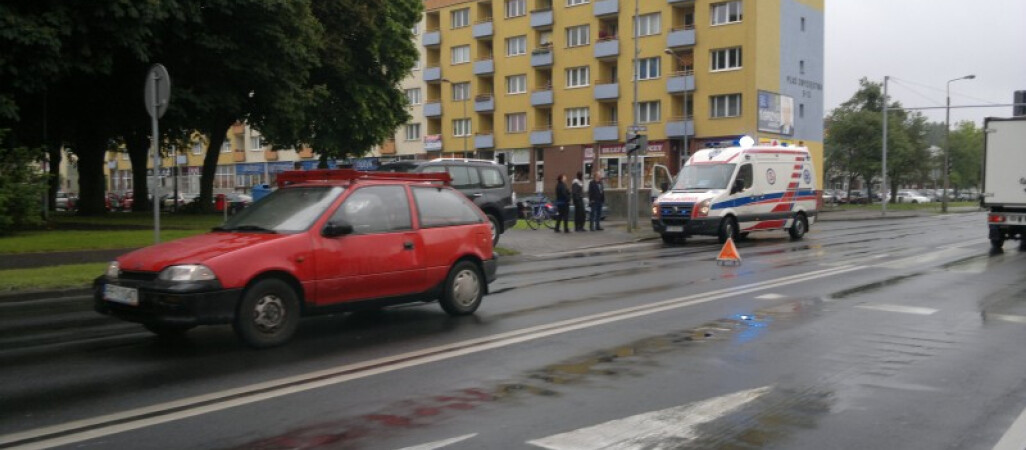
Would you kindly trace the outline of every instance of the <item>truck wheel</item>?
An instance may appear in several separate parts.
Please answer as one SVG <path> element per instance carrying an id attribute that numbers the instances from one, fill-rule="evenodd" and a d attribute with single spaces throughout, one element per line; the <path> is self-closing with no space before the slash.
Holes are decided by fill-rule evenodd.
<path id="1" fill-rule="evenodd" d="M 469 261 L 460 261 L 449 272 L 440 301 L 440 305 L 447 314 L 454 316 L 470 315 L 480 306 L 484 290 L 481 276 L 476 265 Z"/>
<path id="2" fill-rule="evenodd" d="M 788 231 L 792 239 L 797 240 L 802 238 L 808 229 L 808 224 L 806 216 L 802 213 L 796 215 L 791 227 Z"/>
<path id="3" fill-rule="evenodd" d="M 728 216 L 721 221 L 718 232 L 718 239 L 720 244 L 724 243 L 729 239 L 738 240 L 738 226 L 735 218 Z"/>
<path id="4" fill-rule="evenodd" d="M 993 249 L 998 250 L 1002 249 L 1004 241 L 1004 237 L 1000 235 L 1000 237 L 991 238 L 991 244 Z"/>
<path id="5" fill-rule="evenodd" d="M 298 296 L 290 285 L 282 280 L 271 278 L 259 281 L 246 289 L 237 311 L 233 327 L 237 335 L 248 345 L 255 348 L 265 348 L 280 345 L 289 340 L 298 327 L 300 311 Z"/>

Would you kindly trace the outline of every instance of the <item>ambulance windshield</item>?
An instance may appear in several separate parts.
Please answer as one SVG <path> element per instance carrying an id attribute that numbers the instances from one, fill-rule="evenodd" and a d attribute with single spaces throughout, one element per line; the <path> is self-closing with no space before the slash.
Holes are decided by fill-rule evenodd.
<path id="1" fill-rule="evenodd" d="M 686 165 L 679 175 L 673 187 L 674 190 L 693 190 L 726 189 L 735 169 L 736 164 L 725 164 L 714 163 L 710 164 Z"/>

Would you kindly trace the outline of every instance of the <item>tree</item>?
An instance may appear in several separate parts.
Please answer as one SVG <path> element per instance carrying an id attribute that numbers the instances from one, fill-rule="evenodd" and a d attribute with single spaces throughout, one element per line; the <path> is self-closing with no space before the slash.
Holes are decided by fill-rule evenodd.
<path id="1" fill-rule="evenodd" d="M 0 236 L 8 234 L 16 229 L 20 229 L 41 223 L 41 195 L 44 191 L 43 176 L 37 173 L 35 169 L 39 156 L 39 151 L 22 148 L 4 148 L 0 153 Z M 0 148 L 6 147 L 5 137 L 7 130 L 0 130 Z"/>
<path id="2" fill-rule="evenodd" d="M 310 92 L 313 101 L 306 116 L 309 120 L 303 138 L 325 159 L 361 155 L 393 134 L 396 128 L 409 120 L 405 96 L 398 86 L 401 80 L 409 74 L 419 55 L 412 38 L 412 28 L 419 22 L 423 7 L 421 0 L 326 0 L 313 3 L 314 14 L 325 30 L 324 43 L 320 55 L 321 65 L 312 71 Z"/>
<path id="3" fill-rule="evenodd" d="M 950 183 L 956 190 L 973 187 L 980 188 L 982 165 L 984 134 L 983 130 L 970 121 L 964 121 L 957 124 L 956 128 L 949 133 L 949 161 L 951 168 Z"/>

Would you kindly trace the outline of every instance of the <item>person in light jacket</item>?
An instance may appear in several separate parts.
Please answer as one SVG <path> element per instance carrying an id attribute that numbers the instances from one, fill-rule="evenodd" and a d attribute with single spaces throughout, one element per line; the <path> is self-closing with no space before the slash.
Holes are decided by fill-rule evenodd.
<path id="1" fill-rule="evenodd" d="M 591 210 L 589 220 L 589 226 L 592 231 L 600 231 L 604 229 L 600 226 L 605 197 L 604 196 L 604 187 L 602 179 L 602 172 L 598 170 L 590 182 L 588 188 L 588 194 Z"/>
<path id="2" fill-rule="evenodd" d="M 576 177 L 572 183 L 571 192 L 572 199 L 575 210 L 574 219 L 576 232 L 581 232 L 586 231 L 585 226 L 585 214 L 584 193 L 585 187 L 583 181 L 583 175 L 580 171 L 576 173 Z"/>
<path id="3" fill-rule="evenodd" d="M 559 232 L 560 224 L 562 221 L 564 232 L 569 233 L 568 221 L 569 219 L 569 211 L 570 191 L 566 184 L 566 175 L 562 173 L 557 176 L 556 195 L 556 204 L 558 212 L 558 215 L 556 223 L 555 232 Z"/>

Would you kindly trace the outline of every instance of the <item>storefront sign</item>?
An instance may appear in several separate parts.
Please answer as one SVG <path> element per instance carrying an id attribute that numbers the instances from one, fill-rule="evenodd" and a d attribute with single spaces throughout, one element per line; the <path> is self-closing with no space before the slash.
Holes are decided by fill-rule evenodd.
<path id="1" fill-rule="evenodd" d="M 265 172 L 265 163 L 240 163 L 235 165 L 235 171 L 236 175 L 263 175 Z"/>
<path id="2" fill-rule="evenodd" d="M 423 139 L 424 139 L 424 147 L 425 151 L 438 151 L 442 150 L 442 137 L 439 133 L 439 135 L 425 135 Z"/>
<path id="3" fill-rule="evenodd" d="M 625 143 L 615 143 L 613 144 L 603 144 L 599 146 L 599 155 L 625 154 Z M 648 154 L 654 156 L 664 155 L 668 146 L 668 141 L 649 141 L 647 150 Z M 589 150 L 594 154 L 594 148 L 589 146 L 584 148 L 586 162 Z"/>
<path id="4" fill-rule="evenodd" d="M 758 131 L 787 135 L 792 135 L 794 131 L 794 99 L 788 96 L 765 91 L 758 91 Z"/>
<path id="5" fill-rule="evenodd" d="M 294 162 L 284 161 L 286 162 L 274 162 L 268 163 L 268 173 L 274 174 L 295 169 L 294 168 Z"/>

